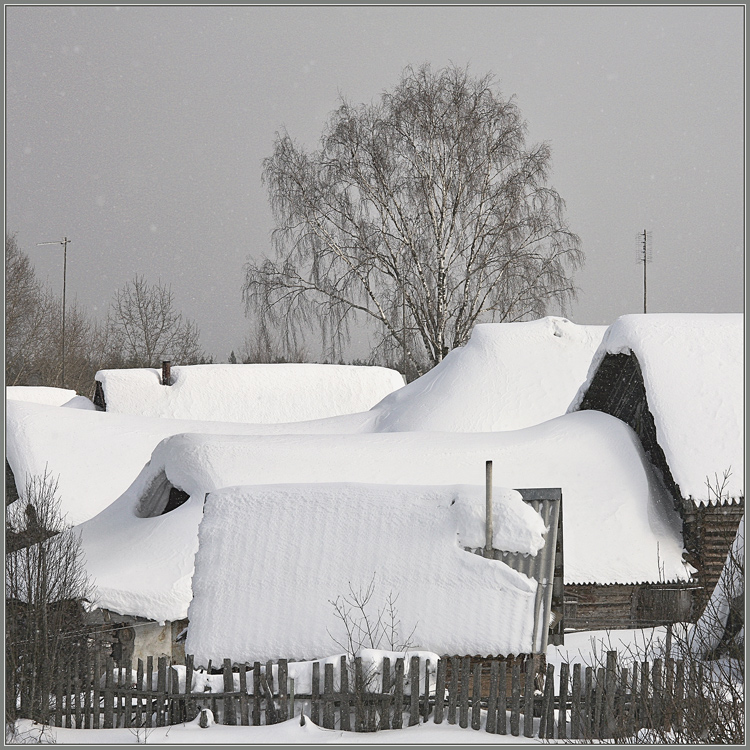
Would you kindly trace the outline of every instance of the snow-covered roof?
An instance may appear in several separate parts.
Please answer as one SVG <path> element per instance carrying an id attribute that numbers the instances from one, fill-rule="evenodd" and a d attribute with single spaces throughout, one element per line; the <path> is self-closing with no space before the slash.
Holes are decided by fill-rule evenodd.
<path id="1" fill-rule="evenodd" d="M 100 605 L 125 614 L 135 614 L 162 621 L 185 618 L 190 597 L 190 578 L 205 494 L 230 486 L 296 483 L 301 502 L 311 485 L 335 482 L 404 485 L 481 485 L 484 481 L 486 460 L 492 460 L 495 485 L 515 488 L 561 487 L 565 550 L 565 580 L 569 583 L 629 583 L 689 578 L 682 560 L 681 526 L 670 499 L 659 484 L 634 432 L 618 419 L 598 412 L 588 411 L 566 415 L 537 426 L 513 432 L 467 434 L 433 433 L 340 434 L 251 436 L 190 434 L 175 435 L 158 444 L 148 464 L 121 497 L 80 527 L 88 569 L 99 585 Z M 181 507 L 154 518 L 142 518 L 150 492 L 166 480 L 191 496 Z"/>
<path id="2" fill-rule="evenodd" d="M 16 400 L 25 401 L 55 406 L 61 406 L 67 403 L 77 395 L 75 390 L 54 387 L 42 386 L 6 386 L 6 400 Z"/>
<path id="3" fill-rule="evenodd" d="M 501 563 L 463 550 L 461 540 L 465 515 L 459 512 L 460 502 L 472 501 L 477 517 L 484 502 L 482 487 L 422 487 L 351 484 L 319 484 L 300 487 L 284 485 L 228 488 L 209 495 L 200 527 L 186 649 L 202 664 L 228 657 L 235 661 L 315 658 L 329 654 L 346 640 L 346 631 L 331 602 L 373 586 L 371 625 L 375 625 L 375 613 L 394 596 L 400 640 L 411 636 L 412 646 L 441 653 L 477 654 L 515 654 L 533 651 L 535 581 Z M 508 531 L 509 538 L 534 531 L 538 534 L 542 519 L 513 492 L 503 497 L 518 532 Z"/>
<path id="4" fill-rule="evenodd" d="M 161 386 L 161 371 L 156 369 L 100 370 L 95 376 L 103 388 L 107 411 L 111 412 L 162 418 L 254 423 L 281 423 L 316 419 L 366 411 L 386 396 L 404 385 L 403 376 L 395 370 L 382 367 L 291 363 L 287 364 L 209 365 L 175 366 L 171 368 L 171 386 Z"/>
<path id="5" fill-rule="evenodd" d="M 634 353 L 640 365 L 649 409 L 654 418 L 658 444 L 662 449 L 672 475 L 684 498 L 692 496 L 697 503 L 708 501 L 706 480 L 731 468 L 732 475 L 726 488 L 727 494 L 732 497 L 744 496 L 744 438 L 743 421 L 744 411 L 743 376 L 744 344 L 742 314 L 634 314 L 620 317 L 608 329 L 592 361 L 586 381 L 571 404 L 569 411 L 577 409 L 590 385 L 598 367 L 607 354 Z"/>
<path id="6" fill-rule="evenodd" d="M 522 429 L 564 414 L 580 385 L 584 382 L 591 359 L 605 332 L 607 326 L 580 326 L 560 317 L 547 317 L 539 320 L 518 323 L 480 324 L 475 327 L 467 344 L 450 352 L 444 361 L 415 381 L 387 397 L 373 409 L 375 418 L 374 431 L 438 431 L 479 432 Z"/>
<path id="7" fill-rule="evenodd" d="M 27 477 L 44 475 L 45 469 L 57 480 L 62 509 L 68 523 L 77 524 L 93 517 L 119 497 L 132 483 L 149 460 L 154 449 L 163 438 L 185 432 L 198 432 L 232 434 L 255 434 L 261 426 L 244 425 L 235 423 L 161 419 L 54 406 L 10 399 L 6 405 L 6 456 L 20 490 L 24 485 Z"/>

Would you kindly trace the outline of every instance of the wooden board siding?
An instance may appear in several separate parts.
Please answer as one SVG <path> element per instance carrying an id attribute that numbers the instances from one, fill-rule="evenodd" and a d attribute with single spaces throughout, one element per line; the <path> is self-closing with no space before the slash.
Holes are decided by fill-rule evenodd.
<path id="1" fill-rule="evenodd" d="M 578 410 L 596 410 L 612 415 L 628 424 L 638 435 L 645 452 L 674 501 L 675 509 L 683 515 L 683 501 L 679 486 L 675 483 L 663 452 L 657 441 L 655 422 L 649 408 L 640 366 L 636 356 L 632 354 L 607 354 L 601 362 Z"/>
<path id="2" fill-rule="evenodd" d="M 685 536 L 690 538 L 692 544 L 696 550 L 697 566 L 698 570 L 697 579 L 703 589 L 701 602 L 703 605 L 707 601 L 716 585 L 727 558 L 728 552 L 736 534 L 739 523 L 744 513 L 744 497 L 738 502 L 721 505 L 706 505 L 694 506 L 690 522 L 685 524 Z"/>
<path id="3" fill-rule="evenodd" d="M 665 584 L 618 584 L 608 585 L 586 584 L 565 584 L 565 625 L 567 630 L 594 630 L 647 627 L 681 621 L 694 621 L 700 611 L 698 603 L 703 595 L 700 587 L 694 582 L 680 582 Z"/>

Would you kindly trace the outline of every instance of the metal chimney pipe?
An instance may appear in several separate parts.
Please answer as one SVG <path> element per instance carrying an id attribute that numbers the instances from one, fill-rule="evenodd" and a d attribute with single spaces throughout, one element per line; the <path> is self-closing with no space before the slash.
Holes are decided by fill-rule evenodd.
<path id="1" fill-rule="evenodd" d="M 485 557 L 493 558 L 493 523 L 492 518 L 493 514 L 492 505 L 492 460 L 486 461 L 486 525 L 485 534 L 486 538 L 485 545 Z"/>
<path id="2" fill-rule="evenodd" d="M 171 385 L 171 361 L 166 360 L 162 362 L 162 385 L 169 386 Z"/>

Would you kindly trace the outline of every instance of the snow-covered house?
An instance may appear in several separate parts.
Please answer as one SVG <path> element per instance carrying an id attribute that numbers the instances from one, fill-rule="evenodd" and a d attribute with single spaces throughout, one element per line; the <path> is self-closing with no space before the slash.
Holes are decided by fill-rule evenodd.
<path id="1" fill-rule="evenodd" d="M 515 488 L 562 487 L 563 571 L 565 587 L 589 581 L 604 587 L 620 583 L 658 582 L 662 572 L 671 580 L 689 580 L 690 572 L 683 563 L 679 519 L 656 478 L 633 431 L 616 418 L 594 412 L 568 414 L 541 425 L 512 432 L 480 433 L 390 433 L 262 435 L 177 434 L 162 441 L 152 453 L 151 459 L 128 489 L 99 514 L 77 527 L 81 534 L 87 566 L 97 585 L 97 605 L 110 611 L 159 622 L 180 623 L 187 617 L 192 594 L 193 567 L 206 497 L 226 488 L 286 485 L 285 512 L 290 524 L 298 523 L 294 502 L 301 502 L 320 485 L 329 483 L 428 486 L 482 485 L 486 461 L 492 459 L 495 485 Z M 307 538 L 323 554 L 328 544 L 337 544 L 337 525 L 332 522 L 328 532 L 333 540 Z M 408 560 L 403 574 L 420 575 L 420 563 Z M 179 491 L 185 502 L 169 504 L 174 490 Z M 395 528 L 404 524 L 397 513 L 388 517 Z M 455 550 L 463 549 L 454 537 Z"/>
<path id="2" fill-rule="evenodd" d="M 374 630 L 378 616 L 392 602 L 397 623 L 393 643 L 354 642 L 354 646 L 389 648 L 409 642 L 411 647 L 440 654 L 514 655 L 545 652 L 548 610 L 542 605 L 543 585 L 506 564 L 468 551 L 484 545 L 484 488 L 480 486 L 426 486 L 345 483 L 301 485 L 267 485 L 227 488 L 208 495 L 199 531 L 186 649 L 199 664 L 220 663 L 226 657 L 237 663 L 280 659 L 311 660 L 337 653 L 347 644 L 346 626 L 356 621 L 345 622 L 335 604 L 371 590 L 372 597 L 364 609 Z M 515 491 L 494 488 L 494 549 L 537 556 L 544 546 L 546 529 L 542 519 Z"/>
<path id="3" fill-rule="evenodd" d="M 104 370 L 97 372 L 95 404 L 108 412 L 153 417 L 239 423 L 282 423 L 317 419 L 366 411 L 404 384 L 403 376 L 393 369 L 367 366 L 297 363 L 284 364 L 226 364 L 179 366 L 171 367 L 168 374 L 152 368 Z"/>
<path id="4" fill-rule="evenodd" d="M 704 598 L 714 588 L 744 509 L 744 475 L 743 316 L 739 314 L 643 314 L 622 316 L 608 330 L 592 362 L 587 379 L 571 405 L 570 411 L 596 410 L 613 415 L 630 425 L 638 436 L 644 450 L 682 519 L 686 559 L 695 567 Z"/>

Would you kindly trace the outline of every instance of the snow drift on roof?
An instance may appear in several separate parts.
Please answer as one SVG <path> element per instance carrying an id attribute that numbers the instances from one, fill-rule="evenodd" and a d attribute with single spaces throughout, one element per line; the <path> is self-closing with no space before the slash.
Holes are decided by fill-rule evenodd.
<path id="1" fill-rule="evenodd" d="M 183 432 L 197 432 L 232 434 L 255 434 L 262 426 L 244 425 L 235 423 L 161 419 L 45 405 L 12 399 L 6 403 L 6 455 L 18 487 L 23 487 L 27 476 L 42 476 L 46 467 L 58 483 L 62 508 L 69 524 L 78 524 L 94 516 L 119 497 L 132 483 L 149 460 L 154 449 L 163 438 Z M 355 420 L 351 429 L 357 428 L 359 416 L 335 417 L 338 430 Z M 318 429 L 325 430 L 330 420 L 320 420 Z M 296 424 L 283 426 L 285 430 L 294 431 Z M 276 425 L 267 425 L 268 429 L 276 429 Z"/>
<path id="2" fill-rule="evenodd" d="M 175 366 L 171 369 L 172 386 L 161 386 L 161 372 L 156 369 L 101 370 L 95 376 L 103 387 L 107 411 L 154 417 L 251 423 L 281 423 L 316 419 L 366 411 L 387 395 L 405 385 L 402 377 L 396 370 L 380 367 L 291 363 L 287 364 L 211 365 Z"/>
<path id="3" fill-rule="evenodd" d="M 408 485 L 484 485 L 485 460 L 492 460 L 496 485 L 515 488 L 562 487 L 566 583 L 629 583 L 689 578 L 682 559 L 681 525 L 670 500 L 658 484 L 633 430 L 611 416 L 591 411 L 567 415 L 532 428 L 513 432 L 472 434 L 414 433 L 250 436 L 182 434 L 165 439 L 153 452 L 150 462 L 124 494 L 96 517 L 80 526 L 88 569 L 99 585 L 99 606 L 158 620 L 173 620 L 185 617 L 190 599 L 189 583 L 204 495 L 227 486 L 298 483 L 297 495 L 303 499 L 311 484 L 338 482 Z M 139 517 L 139 506 L 162 477 L 191 497 L 178 509 L 152 519 Z"/>
<path id="4" fill-rule="evenodd" d="M 305 487 L 245 487 L 226 489 L 209 495 L 200 527 L 186 649 L 202 664 L 228 657 L 237 662 L 283 658 L 302 659 L 326 655 L 346 641 L 346 631 L 331 602 L 374 584 L 371 618 L 384 605 L 389 594 L 397 598 L 395 608 L 401 622 L 399 637 L 405 640 L 414 628 L 411 640 L 415 647 L 446 653 L 473 654 L 521 653 L 531 651 L 536 582 L 498 562 L 462 550 L 457 540 L 458 522 L 451 502 L 462 489 L 319 484 Z"/>
<path id="5" fill-rule="evenodd" d="M 670 470 L 684 497 L 692 496 L 696 502 L 707 502 L 706 480 L 731 467 L 732 474 L 727 490 L 730 497 L 744 496 L 743 314 L 634 314 L 620 317 L 608 329 L 591 365 L 586 383 L 580 388 L 568 411 L 578 408 L 605 354 L 633 353 L 637 358 L 643 377 L 649 409 L 654 418 L 658 442 L 664 452 Z"/>
<path id="6" fill-rule="evenodd" d="M 6 399 L 32 402 L 54 406 L 61 406 L 72 399 L 77 395 L 75 390 L 52 387 L 40 386 L 6 386 Z"/>
<path id="7" fill-rule="evenodd" d="M 481 432 L 519 429 L 531 426 L 564 414 L 577 389 L 584 382 L 591 359 L 604 334 L 606 326 L 579 326 L 563 318 L 548 317 L 531 322 L 476 325 L 467 344 L 450 352 L 444 361 L 415 381 L 387 397 L 372 410 L 376 416 L 374 431 L 444 431 Z"/>

